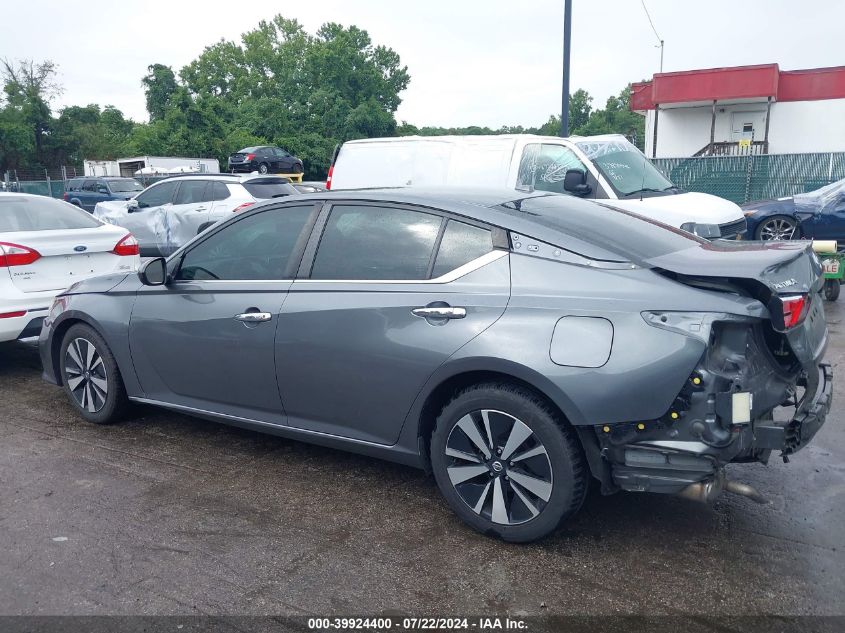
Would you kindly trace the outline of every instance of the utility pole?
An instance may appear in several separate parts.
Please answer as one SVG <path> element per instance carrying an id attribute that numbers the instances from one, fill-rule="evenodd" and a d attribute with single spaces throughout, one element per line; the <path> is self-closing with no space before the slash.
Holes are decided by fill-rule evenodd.
<path id="1" fill-rule="evenodd" d="M 560 137 L 567 137 L 569 134 L 569 108 L 570 86 L 570 64 L 571 42 L 571 20 L 572 0 L 565 0 L 564 13 L 563 65 L 561 122 Z"/>

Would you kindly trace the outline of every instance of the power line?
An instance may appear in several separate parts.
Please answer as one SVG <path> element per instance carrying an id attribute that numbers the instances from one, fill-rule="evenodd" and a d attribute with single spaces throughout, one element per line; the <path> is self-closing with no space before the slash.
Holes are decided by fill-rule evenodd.
<path id="1" fill-rule="evenodd" d="M 664 71 L 663 70 L 663 62 L 664 40 L 660 36 L 656 29 L 651 16 L 645 3 L 645 0 L 641 0 L 641 3 L 650 25 L 659 43 L 660 53 L 660 72 Z"/>

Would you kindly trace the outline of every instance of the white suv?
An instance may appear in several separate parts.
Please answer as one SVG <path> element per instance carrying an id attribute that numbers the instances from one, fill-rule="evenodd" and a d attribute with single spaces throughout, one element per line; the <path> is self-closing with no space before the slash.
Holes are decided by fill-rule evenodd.
<path id="1" fill-rule="evenodd" d="M 95 207 L 93 215 L 103 221 L 129 229 L 139 242 L 142 256 L 168 255 L 214 223 L 261 200 L 298 194 L 286 178 L 275 176 L 217 174 L 198 174 L 174 177 L 155 183 L 129 200 L 100 202 Z"/>

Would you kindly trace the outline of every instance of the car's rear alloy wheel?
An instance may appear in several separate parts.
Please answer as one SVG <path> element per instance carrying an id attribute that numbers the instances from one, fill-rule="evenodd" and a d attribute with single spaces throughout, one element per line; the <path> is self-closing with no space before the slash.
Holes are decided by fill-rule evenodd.
<path id="1" fill-rule="evenodd" d="M 528 426 L 518 419 L 502 411 L 483 409 L 466 414 L 454 425 L 448 439 L 445 454 L 449 460 L 447 470 L 451 483 L 462 500 L 477 514 L 497 524 L 514 525 L 526 522 L 538 516 L 550 499 L 553 488 L 553 475 L 547 451 Z"/>
<path id="2" fill-rule="evenodd" d="M 475 529 L 510 541 L 521 542 L 536 540 L 554 531 L 561 522 L 579 509 L 586 493 L 586 468 L 577 439 L 546 401 L 527 389 L 505 383 L 491 383 L 471 387 L 458 394 L 443 410 L 437 421 L 431 444 L 432 468 L 440 488 L 453 510 Z"/>
<path id="3" fill-rule="evenodd" d="M 62 383 L 68 395 L 79 413 L 88 421 L 100 424 L 116 421 L 122 414 L 128 402 L 121 376 L 114 358 L 106 343 L 94 329 L 84 324 L 78 324 L 71 327 L 64 336 L 59 355 Z"/>
<path id="4" fill-rule="evenodd" d="M 265 163 L 261 163 L 258 170 L 260 174 L 265 175 L 269 172 L 269 168 L 267 164 Z"/>
<path id="5" fill-rule="evenodd" d="M 774 216 L 763 221 L 757 230 L 757 239 L 769 241 L 784 241 L 796 239 L 801 236 L 797 223 L 794 219 L 784 216 Z"/>

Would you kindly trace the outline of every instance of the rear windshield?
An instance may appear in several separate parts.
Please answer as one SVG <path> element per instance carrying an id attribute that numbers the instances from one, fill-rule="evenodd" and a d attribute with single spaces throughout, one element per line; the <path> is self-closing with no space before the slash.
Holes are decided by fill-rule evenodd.
<path id="1" fill-rule="evenodd" d="M 296 194 L 297 190 L 283 179 L 275 178 L 271 179 L 253 179 L 242 183 L 244 187 L 250 195 L 257 199 L 267 199 Z"/>
<path id="2" fill-rule="evenodd" d="M 708 242 L 692 234 L 624 210 L 587 201 L 575 200 L 570 196 L 558 195 L 550 195 L 524 199 L 515 203 L 507 203 L 498 207 L 514 215 L 527 216 L 534 222 L 572 239 L 556 245 L 593 259 L 606 260 L 618 260 L 621 256 L 625 261 L 640 262 Z M 536 239 L 543 239 L 543 235 L 535 235 Z"/>
<path id="3" fill-rule="evenodd" d="M 262 149 L 258 146 L 254 146 L 256 147 L 250 147 L 244 148 L 240 150 L 236 153 L 255 153 L 257 150 Z"/>
<path id="4" fill-rule="evenodd" d="M 144 188 L 140 182 L 133 179 L 127 179 L 116 179 L 107 181 L 108 185 L 112 192 L 131 192 L 142 191 Z"/>
<path id="5" fill-rule="evenodd" d="M 7 232 L 95 228 L 102 224 L 95 219 L 90 214 L 69 203 L 45 197 L 30 197 L 0 196 L 0 233 Z"/>

